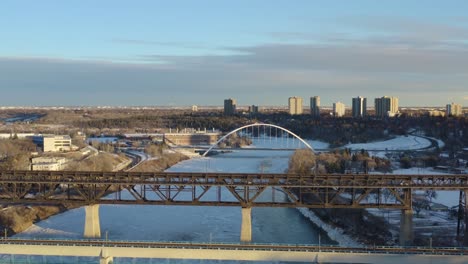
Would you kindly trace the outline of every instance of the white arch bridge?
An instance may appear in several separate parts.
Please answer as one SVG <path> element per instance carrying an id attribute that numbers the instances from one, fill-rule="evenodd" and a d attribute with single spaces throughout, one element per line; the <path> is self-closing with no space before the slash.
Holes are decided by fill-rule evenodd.
<path id="1" fill-rule="evenodd" d="M 213 149 L 235 149 L 240 147 L 242 140 L 247 139 L 255 140 L 256 144 L 268 145 L 268 147 L 255 148 L 255 149 L 270 150 L 293 150 L 301 148 L 307 148 L 314 151 L 313 147 L 303 139 L 291 131 L 285 128 L 276 125 L 263 123 L 255 123 L 240 127 L 228 133 L 222 137 L 202 154 L 206 157 Z M 273 145 L 279 146 L 276 148 L 270 147 Z"/>

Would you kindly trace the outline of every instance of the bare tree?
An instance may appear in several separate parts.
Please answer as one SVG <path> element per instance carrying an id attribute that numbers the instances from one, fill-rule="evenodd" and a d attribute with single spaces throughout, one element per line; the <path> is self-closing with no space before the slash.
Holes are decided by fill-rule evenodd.
<path id="1" fill-rule="evenodd" d="M 300 149 L 295 151 L 295 152 L 291 157 L 289 161 L 289 165 L 288 172 L 291 173 L 295 173 L 304 175 L 312 173 L 311 172 L 312 168 L 314 168 L 316 163 L 316 158 L 314 153 L 309 149 Z"/>

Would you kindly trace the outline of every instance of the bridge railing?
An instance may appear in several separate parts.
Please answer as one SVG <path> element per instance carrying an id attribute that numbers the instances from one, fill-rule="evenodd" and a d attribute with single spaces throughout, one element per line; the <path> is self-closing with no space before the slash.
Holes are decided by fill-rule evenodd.
<path id="1" fill-rule="evenodd" d="M 69 245 L 76 246 L 99 246 L 132 247 L 176 248 L 192 247 L 225 249 L 232 250 L 237 248 L 247 250 L 269 250 L 273 249 L 277 251 L 310 251 L 337 252 L 360 253 L 377 253 L 400 254 L 422 254 L 427 253 L 431 254 L 454 255 L 468 255 L 468 249 L 463 247 L 425 247 L 379 246 L 345 247 L 336 245 L 324 244 L 294 244 L 272 243 L 243 243 L 221 242 L 200 242 L 178 241 L 158 241 L 136 240 L 115 240 L 93 239 L 56 239 L 48 238 L 44 239 L 2 238 L 0 244 L 35 245 L 48 245 L 65 246 Z"/>

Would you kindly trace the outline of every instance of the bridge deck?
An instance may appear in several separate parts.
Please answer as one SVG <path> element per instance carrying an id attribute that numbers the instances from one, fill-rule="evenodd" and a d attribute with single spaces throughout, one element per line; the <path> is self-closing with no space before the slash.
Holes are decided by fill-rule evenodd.
<path id="1" fill-rule="evenodd" d="M 304 262 L 308 261 L 340 263 L 394 263 L 398 261 L 402 263 L 468 263 L 468 250 L 461 248 L 451 248 L 393 247 L 349 248 L 332 246 L 304 245 L 258 244 L 203 243 L 155 242 L 108 241 L 100 240 L 37 240 L 9 239 L 0 241 L 0 254 L 67 256 L 79 256 L 98 257 L 103 249 L 107 256 L 131 258 L 187 259 L 239 260 L 248 261 L 281 261 Z"/>
<path id="2" fill-rule="evenodd" d="M 330 174 L 308 175 L 287 174 L 237 173 L 180 173 L 158 172 L 154 173 L 138 172 L 85 172 L 63 171 L 56 172 L 48 171 L 0 171 L 0 202 L 9 203 L 76 203 L 93 204 L 97 203 L 110 204 L 142 204 L 240 206 L 246 207 L 257 206 L 325 208 L 380 208 L 407 209 L 411 208 L 411 191 L 416 189 L 459 190 L 468 189 L 468 174 L 441 175 Z M 278 190 L 288 197 L 287 201 L 276 199 Z M 388 195 L 384 200 L 383 194 Z M 262 196 L 262 200 L 256 199 Z"/>

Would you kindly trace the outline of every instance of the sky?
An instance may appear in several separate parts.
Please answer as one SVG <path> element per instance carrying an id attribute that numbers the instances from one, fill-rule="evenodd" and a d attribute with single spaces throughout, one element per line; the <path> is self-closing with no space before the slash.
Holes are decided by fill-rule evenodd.
<path id="1" fill-rule="evenodd" d="M 308 105 L 308 97 L 319 95 L 323 106 L 340 101 L 350 106 L 352 97 L 363 96 L 368 98 L 368 104 L 372 105 L 374 98 L 386 95 L 399 97 L 400 106 L 442 106 L 453 101 L 468 107 L 468 1 L 364 0 L 343 1 L 279 0 L 274 1 L 252 0 L 173 0 L 169 1 L 143 0 L 136 1 L 100 0 L 63 1 L 59 0 L 1 0 L 0 8 L 0 106 L 163 106 L 222 105 L 225 98 L 236 98 L 239 105 L 287 105 L 287 97 L 300 95 Z"/>

